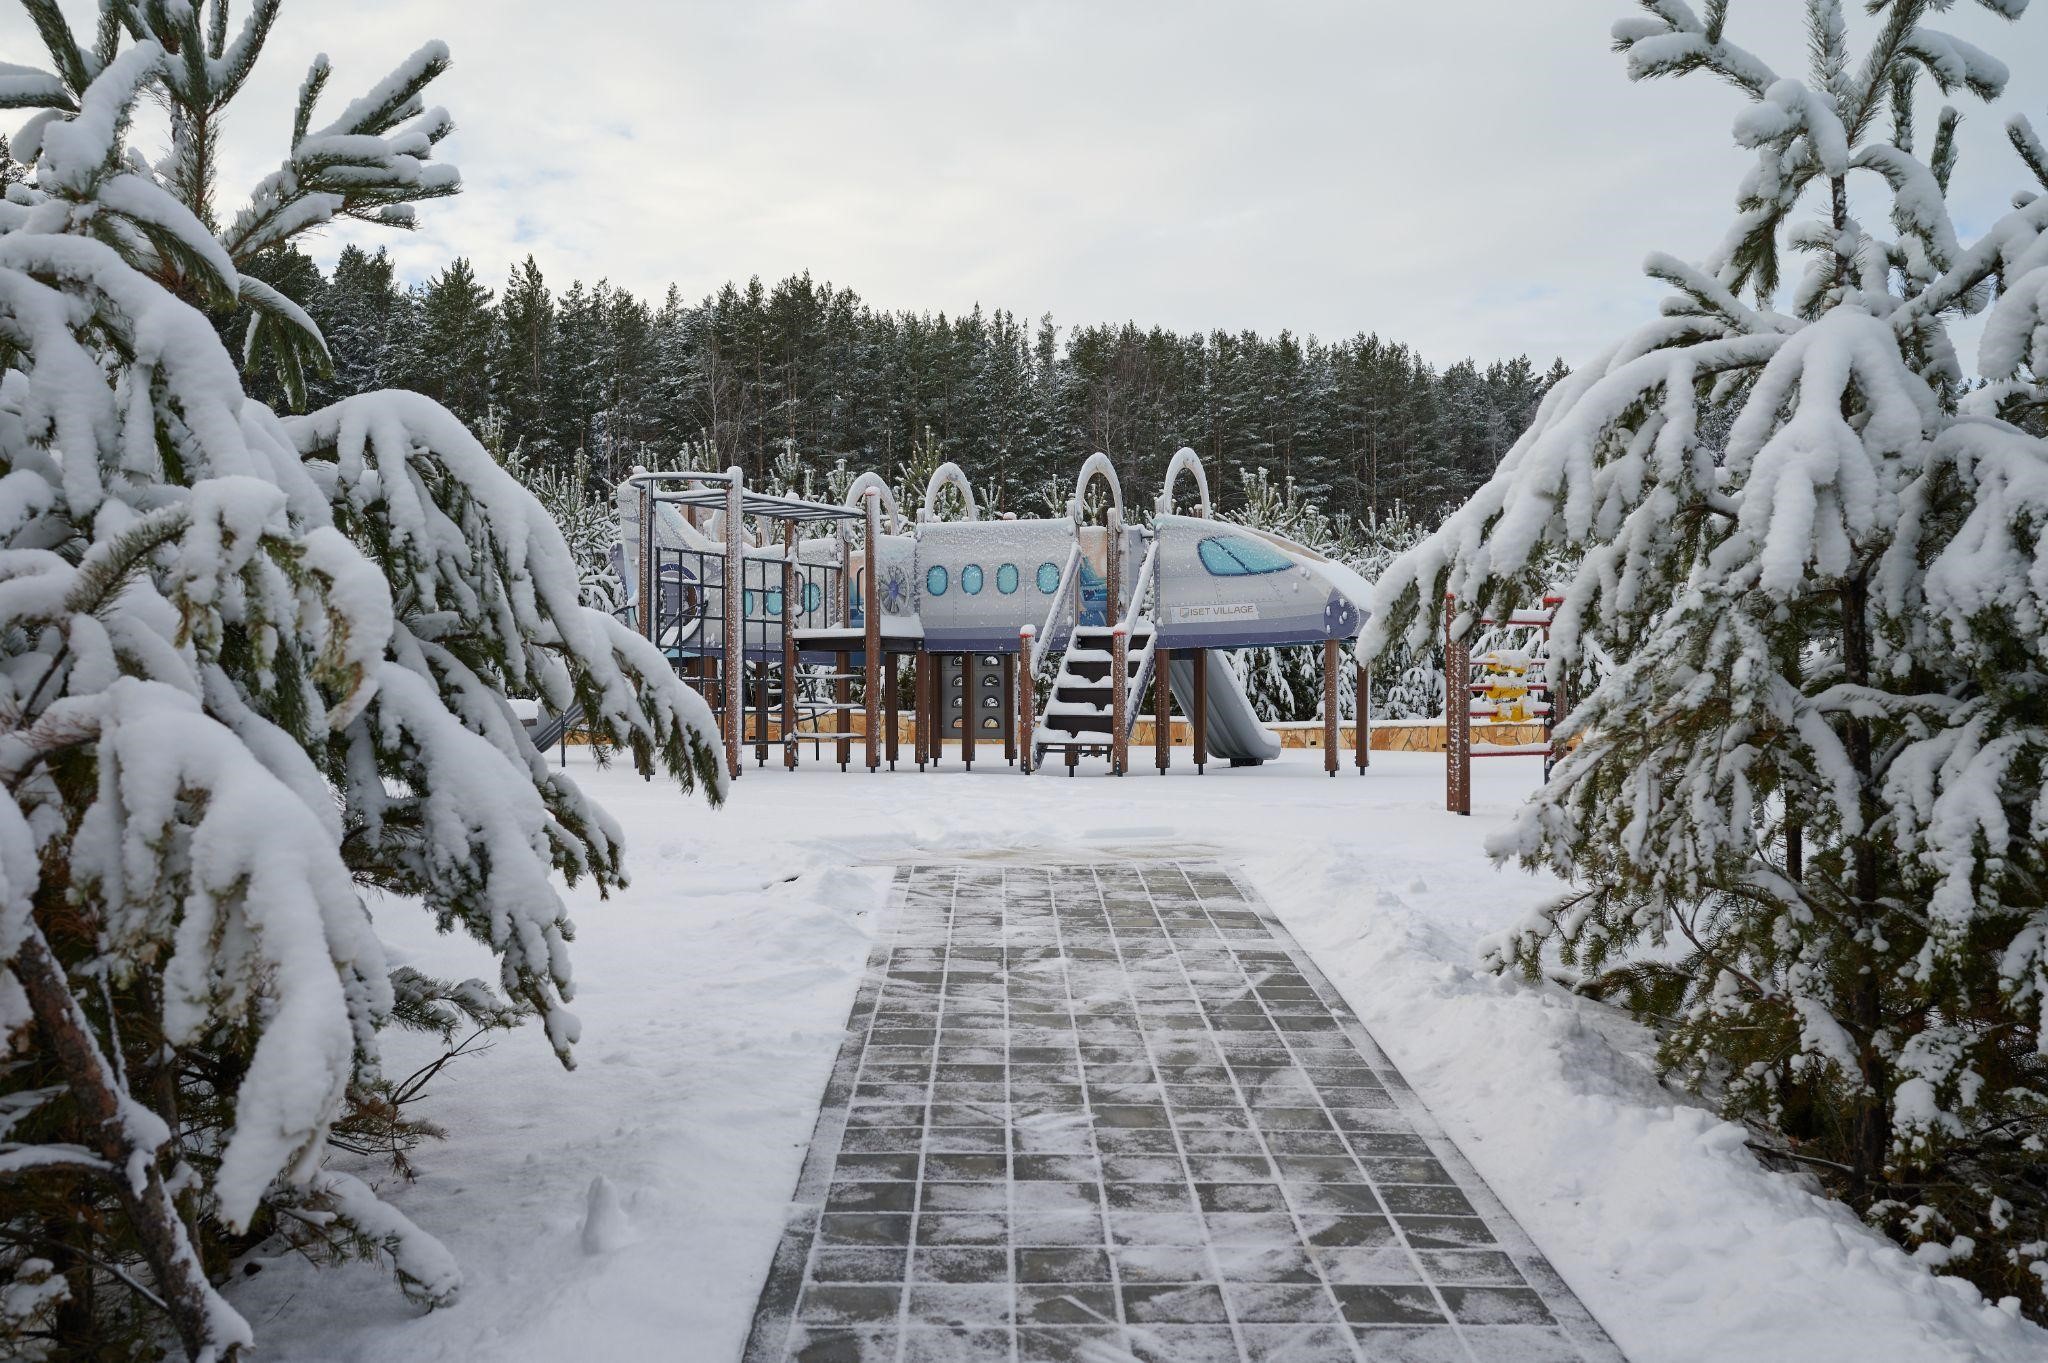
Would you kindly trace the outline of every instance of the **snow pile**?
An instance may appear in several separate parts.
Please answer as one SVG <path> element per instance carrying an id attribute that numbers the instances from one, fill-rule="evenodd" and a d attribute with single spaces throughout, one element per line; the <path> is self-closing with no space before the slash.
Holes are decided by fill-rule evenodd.
<path id="1" fill-rule="evenodd" d="M 1501 760 L 1476 767 L 1474 818 L 1443 814 L 1441 757 L 1376 752 L 1370 776 L 1327 780 L 1315 751 L 1289 750 L 1267 767 L 1197 778 L 1182 760 L 1174 774 L 1036 782 L 986 768 L 868 778 L 821 767 L 747 774 L 721 812 L 698 808 L 623 772 L 596 771 L 572 748 L 571 770 L 620 817 L 635 888 L 605 904 L 580 891 L 578 956 L 592 982 L 579 1003 L 590 1025 L 580 1070 L 566 1076 L 537 1048 L 509 1045 L 485 1064 L 450 1067 L 427 1113 L 483 1137 L 420 1155 L 420 1180 L 388 1194 L 421 1223 L 447 1227 L 470 1276 L 460 1305 L 422 1318 L 359 1290 L 367 1269 L 315 1274 L 290 1255 L 265 1252 L 233 1291 L 279 1359 L 348 1363 L 399 1356 L 537 1363 L 565 1356 L 654 1357 L 689 1339 L 693 1358 L 738 1357 L 889 887 L 889 861 L 961 857 L 983 865 L 1067 864 L 1099 857 L 1217 857 L 1240 862 L 1576 1292 L 1636 1363 L 1691 1363 L 1702 1358 L 1798 1358 L 1814 1363 L 2020 1363 L 2048 1352 L 2048 1334 L 1986 1306 L 1966 1284 L 1938 1278 L 1793 1176 L 1769 1172 L 1742 1146 L 1741 1129 L 1707 1115 L 1654 1082 L 1645 1035 L 1612 1009 L 1481 971 L 1478 944 L 1554 891 L 1554 881 L 1490 867 L 1480 847 L 1539 780 L 1540 762 Z M 394 904 L 378 918 L 403 958 L 438 974 L 462 975 L 487 958 Z M 595 1255 L 585 1251 L 593 1194 L 599 1176 L 611 1184 L 632 1242 Z"/>

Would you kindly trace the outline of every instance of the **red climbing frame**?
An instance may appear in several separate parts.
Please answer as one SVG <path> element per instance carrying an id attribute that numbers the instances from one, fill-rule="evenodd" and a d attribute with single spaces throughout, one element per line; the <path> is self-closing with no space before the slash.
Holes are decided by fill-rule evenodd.
<path id="1" fill-rule="evenodd" d="M 1445 595 L 1446 748 L 1446 809 L 1459 815 L 1471 814 L 1470 762 L 1475 758 L 1505 756 L 1542 756 L 1547 762 L 1554 754 L 1553 731 L 1568 713 L 1569 699 L 1561 682 L 1551 678 L 1547 666 L 1542 679 L 1527 682 L 1529 691 L 1540 693 L 1546 705 L 1543 711 L 1544 741 L 1539 744 L 1507 745 L 1483 744 L 1475 750 L 1471 740 L 1471 709 L 1474 695 L 1490 689 L 1487 684 L 1473 679 L 1470 644 L 1449 637 L 1456 612 L 1454 597 Z M 1562 596 L 1546 595 L 1539 610 L 1517 611 L 1504 620 L 1480 616 L 1477 627 L 1532 628 L 1540 630 L 1545 657 L 1556 608 L 1562 603 Z"/>

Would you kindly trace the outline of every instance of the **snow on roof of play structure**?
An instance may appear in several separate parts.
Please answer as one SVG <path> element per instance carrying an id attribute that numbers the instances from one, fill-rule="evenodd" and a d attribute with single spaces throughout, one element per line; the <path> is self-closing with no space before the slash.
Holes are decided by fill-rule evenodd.
<path id="1" fill-rule="evenodd" d="M 1063 517 L 1046 519 L 925 522 L 917 528 L 924 553 L 944 555 L 972 554 L 991 563 L 1010 558 L 1026 569 L 1050 555 L 1062 556 L 1073 532 L 1072 523 Z"/>
<path id="2" fill-rule="evenodd" d="M 829 520 L 859 520 L 865 516 L 864 509 L 857 507 L 844 507 L 792 497 L 743 490 L 741 497 L 743 514 L 798 521 Z M 721 484 L 687 487 L 675 491 L 662 490 L 651 493 L 656 502 L 673 506 L 690 506 L 722 511 L 727 502 L 727 488 Z"/>

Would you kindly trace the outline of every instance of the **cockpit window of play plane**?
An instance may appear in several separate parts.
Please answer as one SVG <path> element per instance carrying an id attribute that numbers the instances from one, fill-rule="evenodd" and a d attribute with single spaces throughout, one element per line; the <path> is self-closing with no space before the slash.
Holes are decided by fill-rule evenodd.
<path id="1" fill-rule="evenodd" d="M 1292 561 L 1273 548 L 1252 539 L 1211 537 L 1201 540 L 1197 546 L 1200 562 L 1212 576 L 1240 576 L 1265 574 L 1284 570 L 1294 565 Z"/>

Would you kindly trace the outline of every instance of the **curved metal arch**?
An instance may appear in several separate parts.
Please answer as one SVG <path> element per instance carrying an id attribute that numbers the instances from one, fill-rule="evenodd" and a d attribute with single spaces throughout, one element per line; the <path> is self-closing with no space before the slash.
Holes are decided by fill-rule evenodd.
<path id="1" fill-rule="evenodd" d="M 1178 479 L 1185 473 L 1193 475 L 1199 497 L 1199 517 L 1207 519 L 1213 516 L 1209 489 L 1202 463 L 1193 448 L 1183 447 L 1173 455 L 1166 471 L 1162 491 L 1155 503 L 1155 513 L 1161 515 L 1172 515 L 1174 494 Z"/>
<path id="2" fill-rule="evenodd" d="M 864 493 L 870 489 L 877 490 L 882 504 L 888 514 L 890 528 L 886 533 L 900 535 L 905 532 L 905 522 L 890 486 L 876 472 L 868 471 L 858 476 L 849 487 L 843 502 L 846 507 L 856 508 L 861 506 Z"/>
<path id="3" fill-rule="evenodd" d="M 1114 465 L 1105 453 L 1095 452 L 1085 461 L 1078 475 L 1074 495 L 1069 504 L 1069 516 L 1078 525 L 1081 520 L 1088 486 L 1092 479 L 1099 476 L 1107 483 L 1111 496 L 1115 522 L 1120 525 L 1124 520 L 1124 505 L 1120 483 Z"/>
<path id="4" fill-rule="evenodd" d="M 979 510 L 974 491 L 966 474 L 955 462 L 947 461 L 936 468 L 927 483 L 919 516 L 921 522 L 937 521 L 936 508 L 939 493 L 949 484 L 960 492 L 965 508 L 965 521 L 979 520 Z"/>

